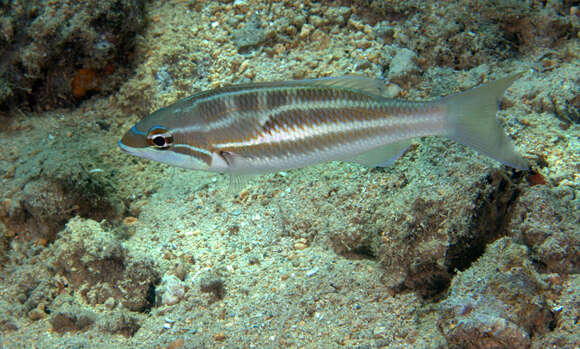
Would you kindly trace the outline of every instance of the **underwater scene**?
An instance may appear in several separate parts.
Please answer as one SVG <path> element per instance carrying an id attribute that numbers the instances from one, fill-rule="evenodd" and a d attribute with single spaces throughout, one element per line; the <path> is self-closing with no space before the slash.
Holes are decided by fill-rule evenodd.
<path id="1" fill-rule="evenodd" d="M 345 0 L 326 1 L 190 0 L 7 0 L 0 3 L 0 348 L 580 348 L 580 0 L 399 1 Z"/>

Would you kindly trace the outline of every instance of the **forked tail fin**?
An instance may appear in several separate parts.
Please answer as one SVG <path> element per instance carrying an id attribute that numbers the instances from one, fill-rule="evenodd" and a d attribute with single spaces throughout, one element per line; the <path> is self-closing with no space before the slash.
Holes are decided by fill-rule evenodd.
<path id="1" fill-rule="evenodd" d="M 448 119 L 451 129 L 448 137 L 458 142 L 471 147 L 499 161 L 504 164 L 524 171 L 529 168 L 527 162 L 518 154 L 496 118 L 499 102 L 506 89 L 516 80 L 521 77 L 523 73 L 518 73 L 506 78 L 495 81 L 462 93 L 446 97 L 442 101 L 448 108 Z"/>

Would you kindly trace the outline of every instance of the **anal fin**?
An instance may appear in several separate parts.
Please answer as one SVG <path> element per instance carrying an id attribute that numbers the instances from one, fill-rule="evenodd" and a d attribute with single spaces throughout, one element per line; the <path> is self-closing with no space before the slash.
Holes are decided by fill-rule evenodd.
<path id="1" fill-rule="evenodd" d="M 411 140 L 404 140 L 383 146 L 362 154 L 348 161 L 354 162 L 369 167 L 386 167 L 392 165 L 397 159 L 403 155 L 411 143 Z"/>

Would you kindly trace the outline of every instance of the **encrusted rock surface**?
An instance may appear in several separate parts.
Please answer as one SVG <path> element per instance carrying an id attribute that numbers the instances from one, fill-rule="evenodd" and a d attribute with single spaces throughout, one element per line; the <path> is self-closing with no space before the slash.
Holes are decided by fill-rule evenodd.
<path id="1" fill-rule="evenodd" d="M 109 232 L 104 231 L 97 222 L 74 219 L 67 224 L 67 228 L 63 232 L 63 236 L 55 245 L 55 266 L 57 274 L 66 278 L 72 286 L 76 288 L 87 303 L 92 305 L 103 304 L 111 297 L 116 300 L 127 309 L 134 311 L 144 311 L 152 307 L 154 300 L 151 296 L 151 292 L 159 281 L 159 276 L 152 261 L 128 257 L 125 249 L 117 239 Z"/>
<path id="2" fill-rule="evenodd" d="M 487 247 L 486 252 L 472 267 L 456 276 L 451 283 L 450 294 L 440 305 L 440 315 L 439 326 L 451 346 L 466 347 L 524 348 L 530 346 L 532 337 L 547 333 L 556 326 L 556 318 L 549 305 L 549 301 L 554 298 L 556 293 L 535 269 L 529 257 L 529 251 L 525 246 L 514 243 L 511 238 L 502 238 Z"/>
<path id="3" fill-rule="evenodd" d="M 107 94 L 118 88 L 122 78 L 126 76 L 135 36 L 144 26 L 144 1 L 99 0 L 83 1 L 52 1 L 35 0 L 23 2 L 8 2 L 0 6 L 0 48 L 3 58 L 0 65 L 0 110 L 28 107 L 35 110 L 44 110 L 73 105 L 78 101 L 92 94 L 101 92 Z"/>

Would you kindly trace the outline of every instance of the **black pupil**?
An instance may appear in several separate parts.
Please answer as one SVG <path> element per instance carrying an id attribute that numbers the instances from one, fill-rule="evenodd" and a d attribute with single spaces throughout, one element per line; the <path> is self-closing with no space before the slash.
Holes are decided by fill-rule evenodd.
<path id="1" fill-rule="evenodd" d="M 160 135 L 158 135 L 153 137 L 152 141 L 156 146 L 163 147 L 166 145 L 166 141 L 164 136 Z"/>

